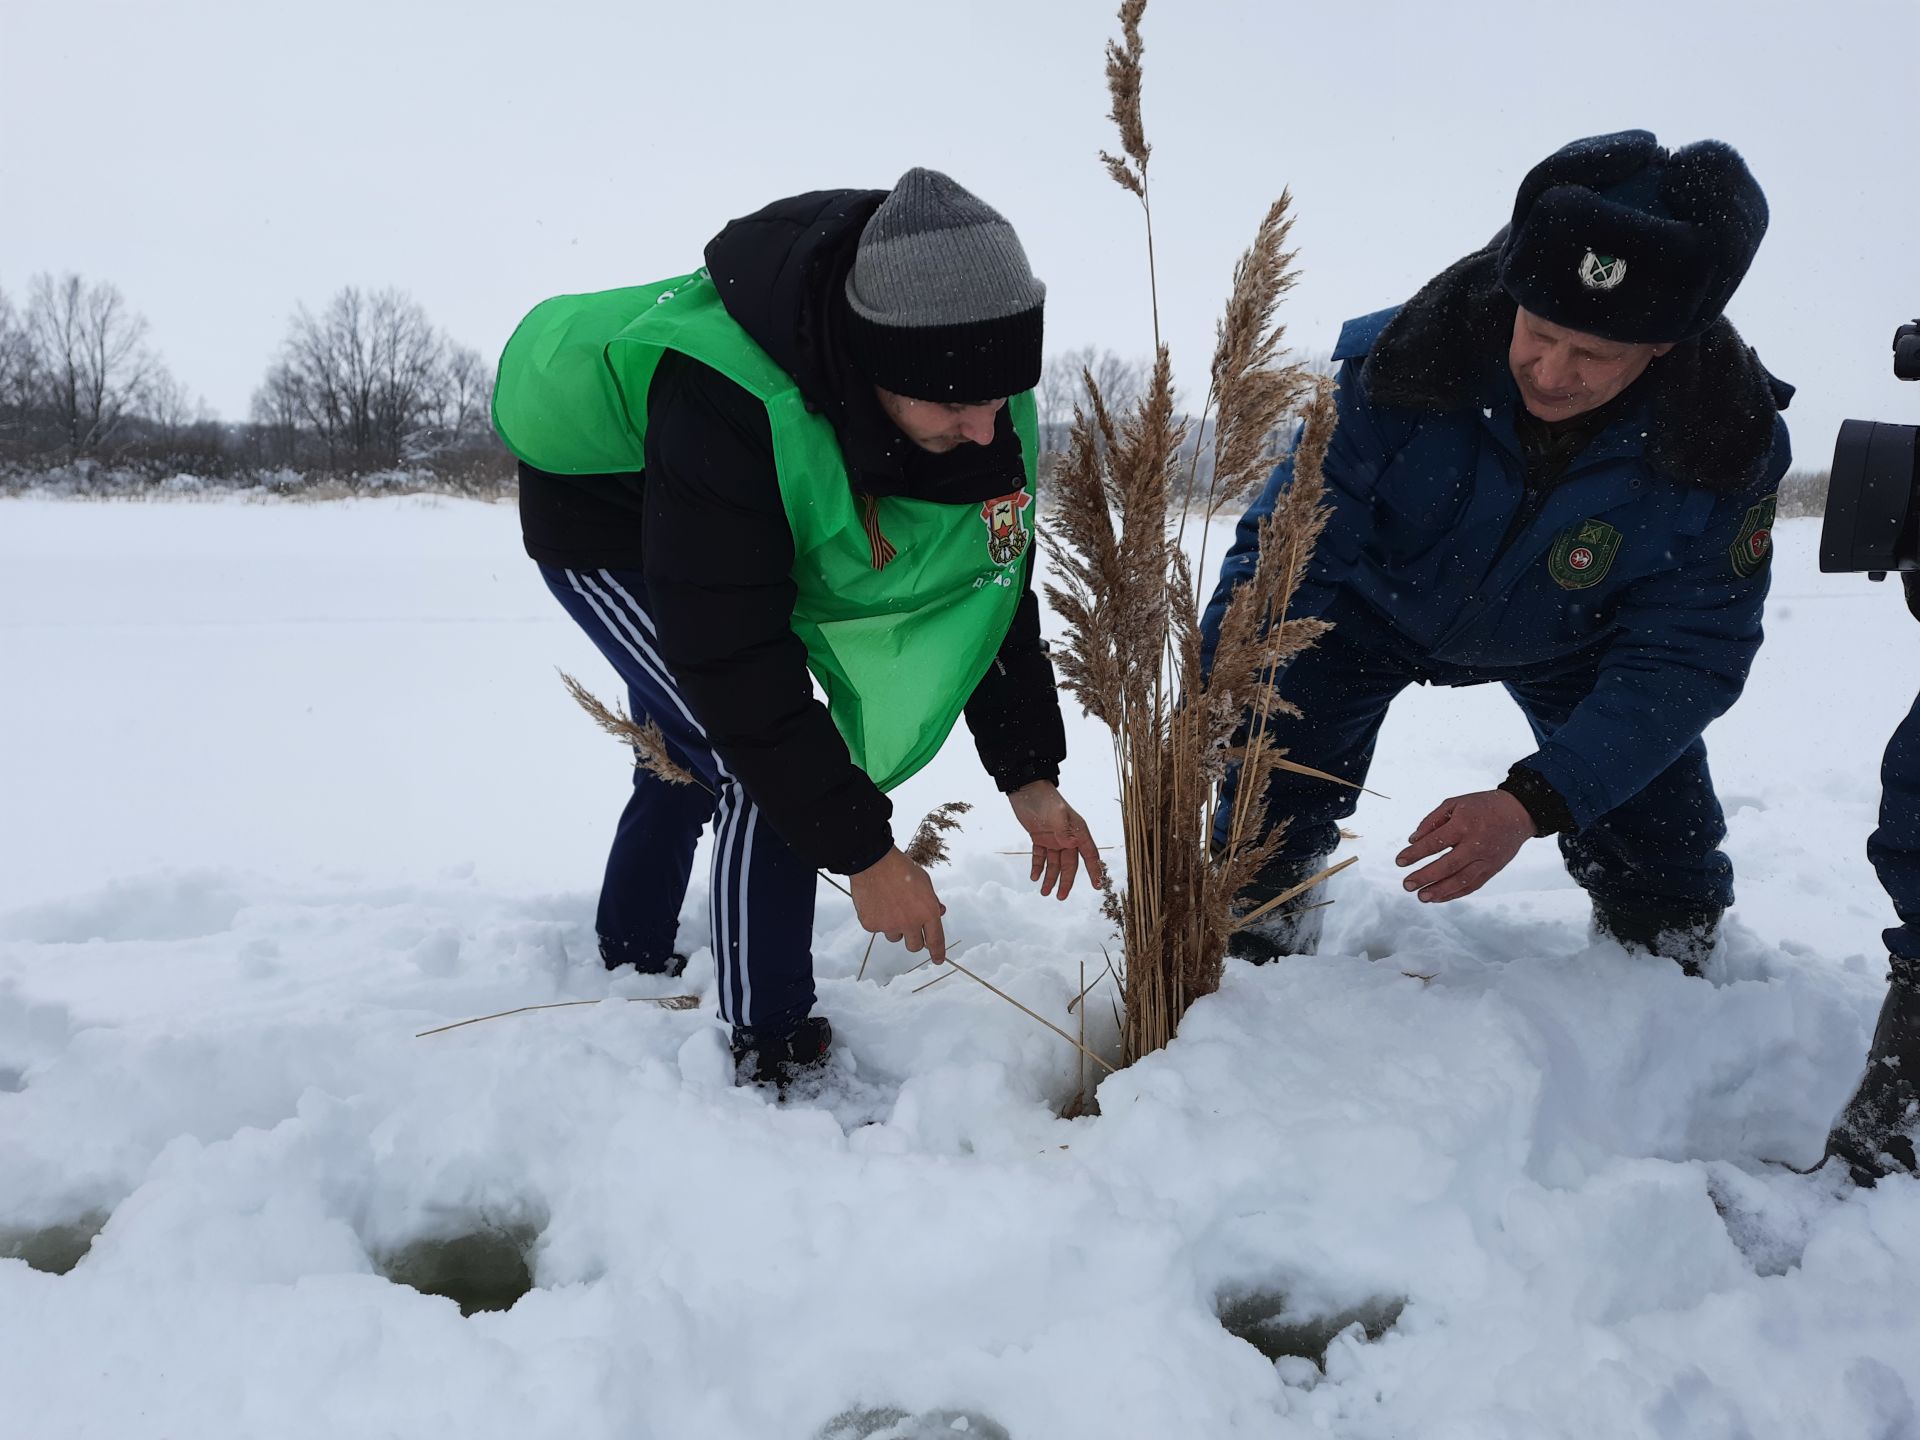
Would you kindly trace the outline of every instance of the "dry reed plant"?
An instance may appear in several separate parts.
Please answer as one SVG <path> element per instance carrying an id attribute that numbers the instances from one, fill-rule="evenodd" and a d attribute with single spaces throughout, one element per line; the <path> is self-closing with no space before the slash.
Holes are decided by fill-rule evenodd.
<path id="1" fill-rule="evenodd" d="M 559 671 L 560 677 L 573 698 L 604 731 L 629 745 L 634 752 L 635 764 L 668 783 L 704 786 L 697 777 L 673 759 L 659 725 L 650 718 L 643 723 L 634 721 L 621 707 L 609 707 L 595 696 L 577 679 L 564 671 Z"/>
<path id="2" fill-rule="evenodd" d="M 973 806 L 967 802 L 955 801 L 938 806 L 924 818 L 904 852 L 905 857 L 924 868 L 948 862 L 950 858 L 944 833 L 961 829 L 958 817 L 969 812 Z"/>
<path id="3" fill-rule="evenodd" d="M 1051 534 L 1051 602 L 1068 624 L 1068 639 L 1056 653 L 1063 685 L 1112 732 L 1122 810 L 1127 881 L 1107 892 L 1106 907 L 1122 938 L 1123 1056 L 1129 1062 L 1166 1044 L 1191 1001 L 1217 988 L 1237 896 L 1275 851 L 1282 827 L 1266 828 L 1260 799 L 1277 768 L 1297 769 L 1270 740 L 1269 719 L 1299 714 L 1275 690 L 1280 669 L 1329 627 L 1322 620 L 1287 617 L 1326 517 L 1321 468 L 1335 420 L 1332 386 L 1287 363 L 1274 311 L 1294 281 L 1289 194 L 1273 203 L 1234 273 L 1232 292 L 1218 330 L 1201 428 L 1212 418 L 1213 477 L 1201 496 L 1176 473 L 1188 426 L 1175 412 L 1169 353 L 1160 341 L 1146 135 L 1141 112 L 1144 0 L 1125 0 L 1119 11 L 1122 39 L 1107 46 L 1107 78 L 1122 154 L 1100 156 L 1112 177 L 1139 200 L 1146 222 L 1156 350 L 1150 386 L 1129 414 L 1113 415 L 1089 373 L 1085 409 L 1077 409 L 1067 455 L 1054 478 L 1060 501 Z M 1261 526 L 1259 562 L 1226 609 L 1210 672 L 1200 662 L 1204 544 L 1198 581 L 1181 548 L 1190 508 L 1201 525 L 1246 496 L 1272 465 L 1272 439 L 1284 416 L 1304 414 L 1291 488 Z M 1235 806 L 1226 845 L 1212 844 L 1215 815 L 1230 765 L 1250 803 Z"/>

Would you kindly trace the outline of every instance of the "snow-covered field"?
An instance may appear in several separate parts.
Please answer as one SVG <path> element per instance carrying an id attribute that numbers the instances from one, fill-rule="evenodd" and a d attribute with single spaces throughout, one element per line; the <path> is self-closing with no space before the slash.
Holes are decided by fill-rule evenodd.
<path id="1" fill-rule="evenodd" d="M 570 706 L 556 664 L 610 692 L 610 675 L 538 583 L 510 508 L 421 499 L 332 505 L 0 503 L 0 1254 L 0 1291 L 0 1436 L 265 1437 L 1010 1437 L 1846 1437 L 1920 1436 L 1920 1184 L 1854 1194 L 1780 1166 L 1810 1164 L 1859 1064 L 1881 990 L 1887 906 L 1864 859 L 1881 748 L 1920 678 L 1898 588 L 1814 573 L 1815 525 L 1783 524 L 1768 643 L 1743 703 L 1709 733 L 1741 894 L 1708 984 L 1587 939 L 1584 901 L 1540 842 L 1480 897 L 1427 909 L 1401 894 L 1390 856 L 1438 799 L 1491 784 L 1529 746 L 1519 713 L 1495 690 L 1409 693 L 1389 721 L 1355 847 L 1320 957 L 1231 971 L 1168 1050 L 1100 1084 L 1098 1118 L 1058 1119 L 1079 1080 L 1072 1049 L 962 976 L 936 984 L 884 941 L 856 983 L 864 939 L 842 897 L 822 887 L 816 954 L 840 1065 L 822 1094 L 785 1106 L 731 1086 L 703 948 L 684 982 L 607 978 L 590 930 L 602 851 L 628 782 L 626 757 Z M 961 739 L 897 797 L 905 823 L 950 798 L 979 803 L 938 882 L 965 963 L 1056 1021 L 1109 940 L 1090 892 L 1058 905 L 1026 893 L 1018 832 Z M 486 1245 L 527 1256 L 534 1288 L 508 1310 L 474 1313 L 391 1280 Z M 1066 789 L 1108 842 L 1118 837 L 1105 738 L 1076 715 Z M 417 1039 L 427 1027 L 520 1004 L 702 991 L 697 1011 L 618 1003 L 542 1011 Z M 696 878 L 682 938 L 704 946 L 704 878 Z M 1096 1039 L 1113 1026 L 1105 987 L 1089 1006 Z"/>

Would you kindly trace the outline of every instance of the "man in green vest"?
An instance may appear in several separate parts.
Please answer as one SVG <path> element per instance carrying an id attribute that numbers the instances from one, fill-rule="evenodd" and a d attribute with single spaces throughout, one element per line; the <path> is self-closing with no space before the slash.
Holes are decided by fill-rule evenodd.
<path id="1" fill-rule="evenodd" d="M 605 963 L 676 975 L 686 962 L 675 936 L 699 831 L 714 824 L 710 912 L 719 1006 L 742 1078 L 780 1082 L 826 1058 L 831 1026 L 815 1015 L 810 946 L 817 870 L 846 875 L 862 926 L 944 961 L 943 907 L 927 874 L 894 844 L 886 791 L 929 762 L 963 712 L 983 762 L 1032 840 L 1032 879 L 1064 900 L 1083 861 L 1097 886 L 1102 870 L 1086 825 L 1056 789 L 1065 735 L 1033 590 L 1034 386 L 1041 372 L 1043 290 L 1007 220 L 945 175 L 915 168 L 891 191 L 819 191 L 779 201 L 726 227 L 707 247 L 702 269 L 652 285 L 545 301 L 524 320 L 504 352 L 495 396 L 495 426 L 519 459 L 524 543 L 556 596 L 625 680 L 636 720 L 657 724 L 681 784 L 639 767 L 609 858 L 596 921 Z"/>

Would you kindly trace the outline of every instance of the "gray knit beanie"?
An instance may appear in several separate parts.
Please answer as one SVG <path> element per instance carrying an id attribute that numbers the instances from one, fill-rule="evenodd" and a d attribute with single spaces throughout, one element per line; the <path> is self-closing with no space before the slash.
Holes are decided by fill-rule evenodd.
<path id="1" fill-rule="evenodd" d="M 1035 387 L 1041 374 L 1044 285 L 1033 276 L 1019 239 L 1004 217 L 943 173 L 916 167 L 905 174 L 865 225 L 845 288 L 852 316 L 848 335 L 856 366 L 865 379 L 895 393 L 919 399 L 966 403 L 994 401 Z"/>

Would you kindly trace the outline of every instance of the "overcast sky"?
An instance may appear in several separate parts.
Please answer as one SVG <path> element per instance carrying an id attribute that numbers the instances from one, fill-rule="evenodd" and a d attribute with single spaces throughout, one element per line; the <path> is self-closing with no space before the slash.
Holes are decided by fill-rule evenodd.
<path id="1" fill-rule="evenodd" d="M 318 309 L 343 284 L 406 289 L 447 332 L 493 359 L 521 313 L 546 295 L 631 284 L 692 269 L 713 230 L 779 195 L 826 186 L 886 186 L 915 163 L 945 169 L 1011 217 L 1049 290 L 1049 348 L 1091 344 L 1144 355 L 1151 343 L 1139 209 L 1103 174 L 1094 152 L 1112 144 L 1101 66 L 1115 1 L 702 0 L 669 6 L 641 0 L 379 0 L 290 5 L 268 0 L 0 0 L 0 289 L 19 302 L 34 272 L 71 270 L 116 283 L 151 323 L 151 341 L 179 379 L 223 416 L 240 419 L 298 304 Z M 1671 146 L 1711 135 L 1739 147 L 1769 195 L 1773 226 L 1730 313 L 1770 367 L 1802 388 L 1790 415 L 1800 463 L 1823 466 L 1842 415 L 1920 421 L 1920 388 L 1892 381 L 1888 345 L 1896 323 L 1920 313 L 1920 0 L 1617 0 L 1354 4 L 1153 0 L 1146 19 L 1146 95 L 1164 324 L 1184 390 L 1199 389 L 1231 266 L 1272 195 L 1293 187 L 1303 279 L 1287 309 L 1295 345 L 1325 351 L 1343 318 L 1394 303 L 1502 224 L 1525 169 L 1569 138 L 1637 125 Z"/>

